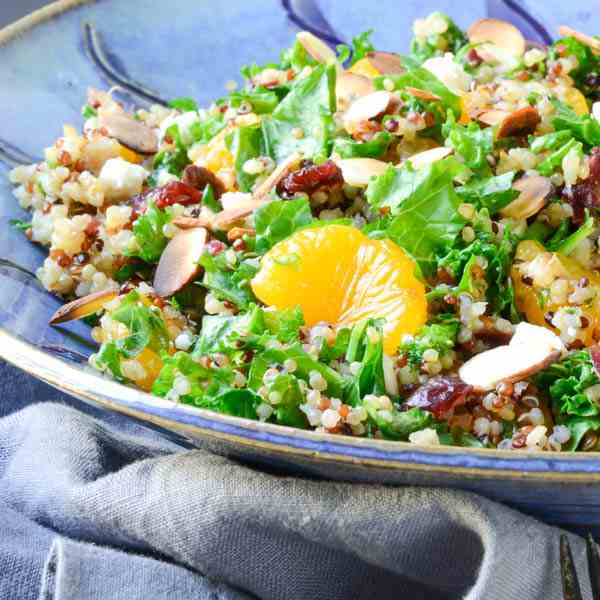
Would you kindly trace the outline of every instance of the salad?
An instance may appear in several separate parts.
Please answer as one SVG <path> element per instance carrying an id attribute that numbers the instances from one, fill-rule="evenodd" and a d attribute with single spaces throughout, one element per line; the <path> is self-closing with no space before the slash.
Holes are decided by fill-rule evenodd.
<path id="1" fill-rule="evenodd" d="M 514 25 L 482 18 L 463 33 L 448 16 L 436 13 L 416 21 L 408 55 L 375 49 L 367 31 L 335 51 L 309 32 L 301 32 L 275 63 L 243 67 L 243 86 L 229 82 L 227 95 L 203 109 L 190 97 L 136 111 L 117 100 L 118 91 L 89 90 L 82 131 L 68 125 L 40 163 L 15 168 L 10 174 L 15 196 L 32 219 L 13 222 L 31 241 L 50 248 L 36 275 L 44 287 L 69 301 L 51 318 L 53 324 L 84 318 L 98 347 L 89 363 L 108 376 L 166 399 L 236 416 L 322 432 L 402 441 L 514 450 L 583 451 L 598 449 L 600 420 L 600 40 L 563 26 L 559 40 L 547 48 L 528 44 Z"/>

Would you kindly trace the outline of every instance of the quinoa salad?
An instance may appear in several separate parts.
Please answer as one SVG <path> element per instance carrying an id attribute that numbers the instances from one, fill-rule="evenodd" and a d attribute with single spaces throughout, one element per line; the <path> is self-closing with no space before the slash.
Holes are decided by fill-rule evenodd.
<path id="1" fill-rule="evenodd" d="M 374 49 L 369 31 L 334 50 L 309 32 L 301 32 L 275 63 L 243 67 L 244 84 L 227 83 L 227 95 L 203 109 L 190 97 L 138 110 L 120 101 L 119 90 L 89 90 L 81 130 L 68 125 L 41 162 L 10 171 L 15 197 L 32 218 L 12 222 L 31 241 L 48 247 L 50 253 L 36 274 L 43 287 L 67 301 L 51 319 L 53 325 L 84 318 L 98 347 L 88 362 L 107 376 L 165 399 L 231 415 L 326 433 L 406 441 L 423 445 L 451 445 L 509 450 L 582 451 L 599 450 L 600 420 L 600 74 L 600 39 L 561 26 L 559 40 L 547 48 L 529 44 L 512 24 L 492 19 L 478 20 L 464 33 L 449 17 L 437 12 L 415 22 L 409 54 Z"/>

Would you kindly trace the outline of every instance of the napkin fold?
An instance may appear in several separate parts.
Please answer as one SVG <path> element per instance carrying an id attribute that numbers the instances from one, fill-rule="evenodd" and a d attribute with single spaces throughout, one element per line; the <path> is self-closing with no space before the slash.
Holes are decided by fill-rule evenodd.
<path id="1" fill-rule="evenodd" d="M 34 404 L 0 419 L 0 598 L 57 600 L 114 599 L 302 599 L 402 598 L 435 600 L 461 598 L 493 600 L 528 599 L 561 599 L 557 529 L 475 495 L 452 490 L 348 484 L 296 478 L 266 472 L 202 450 L 183 450 L 155 435 L 131 434 L 60 403 Z M 569 536 L 583 585 L 585 581 L 585 545 L 579 537 Z"/>

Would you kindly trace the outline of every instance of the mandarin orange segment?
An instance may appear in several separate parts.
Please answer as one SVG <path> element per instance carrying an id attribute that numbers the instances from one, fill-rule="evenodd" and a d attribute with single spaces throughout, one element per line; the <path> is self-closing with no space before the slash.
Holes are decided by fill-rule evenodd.
<path id="1" fill-rule="evenodd" d="M 511 276 L 515 293 L 515 303 L 517 308 L 525 317 L 527 322 L 546 327 L 557 333 L 560 332 L 549 323 L 549 317 L 562 308 L 578 308 L 587 321 L 587 325 L 578 337 L 585 346 L 590 346 L 600 339 L 600 276 L 594 272 L 584 268 L 574 259 L 557 252 L 549 252 L 538 242 L 531 240 L 519 242 L 515 256 L 516 261 L 511 270 Z M 595 291 L 594 297 L 582 305 L 569 302 L 568 298 L 558 304 L 550 292 L 550 283 L 537 281 L 533 278 L 524 276 L 536 267 L 527 267 L 535 264 L 546 273 L 553 272 L 557 279 L 563 279 L 575 283 L 586 278 L 591 289 Z"/>
<path id="2" fill-rule="evenodd" d="M 395 353 L 404 334 L 413 334 L 426 322 L 427 308 L 424 285 L 415 277 L 415 263 L 399 247 L 389 240 L 371 240 L 353 226 L 331 224 L 321 227 L 302 230 L 277 244 L 263 257 L 260 270 L 251 282 L 255 294 L 264 304 L 281 309 L 298 306 L 302 308 L 306 324 L 310 326 L 323 321 L 339 326 L 350 326 L 369 318 L 384 318 L 384 351 L 389 354 Z"/>

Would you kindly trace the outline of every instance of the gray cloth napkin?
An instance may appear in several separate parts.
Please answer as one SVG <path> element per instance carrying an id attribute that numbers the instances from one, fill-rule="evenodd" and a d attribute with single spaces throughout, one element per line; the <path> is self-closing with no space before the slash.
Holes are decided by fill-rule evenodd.
<path id="1" fill-rule="evenodd" d="M 407 598 L 412 600 L 458 598 L 494 600 L 561 599 L 558 552 L 559 531 L 509 509 L 471 494 L 447 490 L 355 485 L 293 478 L 261 471 L 201 450 L 178 450 L 157 436 L 148 437 L 117 430 L 115 426 L 58 403 L 48 402 L 29 406 L 0 419 L 0 599 L 84 600 L 93 599 L 295 599 Z M 585 580 L 585 549 L 581 538 L 570 536 L 574 557 Z"/>

